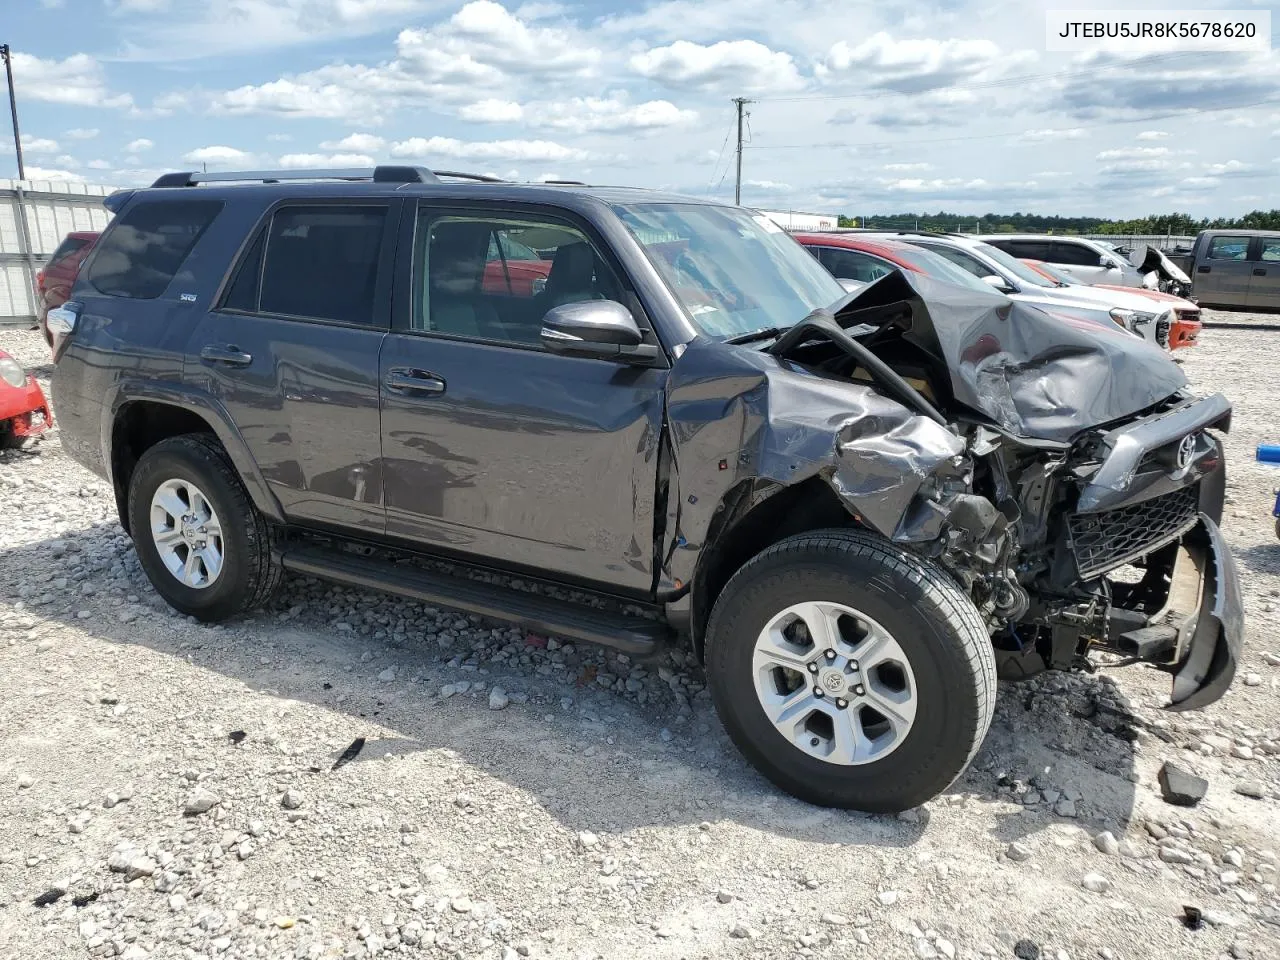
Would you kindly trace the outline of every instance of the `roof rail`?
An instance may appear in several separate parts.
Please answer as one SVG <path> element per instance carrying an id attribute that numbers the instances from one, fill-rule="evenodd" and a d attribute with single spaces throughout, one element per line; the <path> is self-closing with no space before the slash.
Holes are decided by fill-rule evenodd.
<path id="1" fill-rule="evenodd" d="M 565 185 L 586 186 L 586 182 L 575 180 L 554 179 L 550 180 L 537 181 L 538 183 L 550 185 Z"/>
<path id="2" fill-rule="evenodd" d="M 502 183 L 507 182 L 502 178 L 490 175 L 469 173 L 465 172 L 441 170 L 435 170 L 431 171 L 437 178 L 444 177 L 487 183 Z"/>
<path id="3" fill-rule="evenodd" d="M 188 187 L 203 183 L 249 182 L 277 183 L 282 181 L 325 180 L 371 181 L 385 183 L 432 183 L 438 180 L 435 174 L 423 167 L 411 166 L 379 165 L 373 168 L 269 170 L 213 173 L 201 172 L 181 172 L 164 174 L 154 181 L 152 187 Z"/>

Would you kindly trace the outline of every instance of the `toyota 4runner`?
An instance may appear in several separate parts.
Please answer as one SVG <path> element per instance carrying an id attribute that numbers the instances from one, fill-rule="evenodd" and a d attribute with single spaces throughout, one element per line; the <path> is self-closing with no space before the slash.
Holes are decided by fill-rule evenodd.
<path id="1" fill-rule="evenodd" d="M 382 590 L 646 656 L 679 637 L 701 657 L 718 714 L 745 757 L 781 788 L 814 803 L 879 811 L 907 809 L 945 790 L 977 752 L 993 715 L 997 678 L 1090 668 L 1092 651 L 1110 651 L 1172 674 L 1172 709 L 1199 708 L 1221 697 L 1235 673 L 1244 629 L 1235 567 L 1217 527 L 1224 495 L 1223 445 L 1231 408 L 1221 395 L 1193 398 L 1173 361 L 1125 332 L 1053 316 L 989 293 L 894 272 L 852 295 L 768 218 L 737 208 L 630 189 L 500 182 L 406 166 L 370 170 L 171 175 L 109 199 L 116 216 L 49 325 L 55 340 L 54 396 L 67 451 L 113 484 L 120 517 L 156 590 L 178 611 L 216 621 L 264 603 L 286 571 Z M 575 587 L 582 603 L 553 600 L 540 585 Z"/>

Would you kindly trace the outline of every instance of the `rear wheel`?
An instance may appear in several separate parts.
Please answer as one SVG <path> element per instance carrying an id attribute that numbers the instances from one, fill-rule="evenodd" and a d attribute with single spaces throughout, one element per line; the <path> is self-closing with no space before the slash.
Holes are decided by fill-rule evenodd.
<path id="1" fill-rule="evenodd" d="M 281 580 L 281 569 L 273 553 L 274 531 L 253 505 L 221 446 L 211 436 L 195 434 L 166 439 L 145 451 L 130 478 L 128 505 L 131 532 L 142 567 L 161 596 L 178 611 L 208 621 L 222 620 L 265 602 Z"/>
<path id="2" fill-rule="evenodd" d="M 893 813 L 921 804 L 947 788 L 965 768 L 985 737 L 994 708 L 996 689 L 995 661 L 990 639 L 971 600 L 943 570 L 864 532 L 830 530 L 790 537 L 754 557 L 729 582 L 715 604 L 707 634 L 707 671 L 716 709 L 736 745 L 759 770 L 786 791 L 812 804 Z"/>

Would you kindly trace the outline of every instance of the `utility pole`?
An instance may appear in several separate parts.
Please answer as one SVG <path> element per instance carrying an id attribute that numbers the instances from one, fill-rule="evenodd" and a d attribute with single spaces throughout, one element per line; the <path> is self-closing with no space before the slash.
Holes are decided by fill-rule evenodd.
<path id="1" fill-rule="evenodd" d="M 740 205 L 741 201 L 742 169 L 742 164 L 744 140 L 744 118 L 750 114 L 745 113 L 745 106 L 755 101 L 741 97 L 737 97 L 732 100 L 736 104 L 737 116 L 736 176 L 735 185 L 735 205 Z"/>
<path id="2" fill-rule="evenodd" d="M 10 46 L 3 43 L 0 47 L 0 56 L 4 62 L 6 73 L 11 111 L 14 143 L 17 161 L 18 180 L 25 180 L 25 170 L 20 135 L 12 68 Z"/>

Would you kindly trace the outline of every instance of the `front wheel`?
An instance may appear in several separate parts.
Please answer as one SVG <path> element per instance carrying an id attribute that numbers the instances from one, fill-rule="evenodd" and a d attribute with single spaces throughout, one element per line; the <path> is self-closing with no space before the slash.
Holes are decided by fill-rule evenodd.
<path id="1" fill-rule="evenodd" d="M 973 602 L 942 569 L 865 532 L 830 530 L 793 536 L 761 552 L 735 574 L 716 601 L 707 631 L 706 660 L 709 683 L 718 714 L 739 750 L 768 778 L 795 797 L 820 805 L 877 812 L 896 812 L 919 805 L 945 790 L 963 771 L 987 734 L 996 701 L 996 669 L 991 641 Z"/>
<path id="2" fill-rule="evenodd" d="M 254 506 L 221 445 L 211 435 L 193 434 L 165 439 L 145 451 L 130 478 L 128 504 L 130 530 L 141 565 L 159 594 L 176 610 L 206 621 L 218 621 L 264 603 L 281 580 L 281 570 L 273 549 L 273 530 Z"/>

